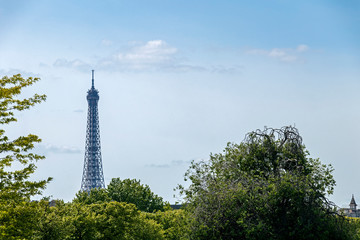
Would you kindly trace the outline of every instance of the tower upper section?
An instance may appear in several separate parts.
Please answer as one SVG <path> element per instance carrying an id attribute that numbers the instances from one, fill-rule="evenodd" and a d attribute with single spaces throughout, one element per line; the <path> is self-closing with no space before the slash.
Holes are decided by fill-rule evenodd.
<path id="1" fill-rule="evenodd" d="M 87 93 L 88 93 L 87 96 L 88 103 L 92 102 L 97 103 L 97 102 L 99 99 L 99 93 L 97 89 L 95 89 L 94 84 L 94 70 L 92 70 L 92 85 L 91 89 L 89 89 Z"/>

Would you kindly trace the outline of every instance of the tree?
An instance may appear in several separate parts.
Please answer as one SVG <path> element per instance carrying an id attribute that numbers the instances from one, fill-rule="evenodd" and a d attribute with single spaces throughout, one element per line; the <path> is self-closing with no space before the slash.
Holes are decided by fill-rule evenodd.
<path id="1" fill-rule="evenodd" d="M 83 192 L 79 191 L 76 195 L 76 198 L 72 201 L 75 203 L 79 203 L 90 204 L 108 202 L 113 201 L 130 203 L 134 204 L 139 210 L 147 212 L 151 212 L 159 210 L 162 211 L 164 210 L 164 206 L 169 205 L 164 202 L 162 198 L 152 192 L 149 186 L 145 184 L 141 184 L 140 180 L 132 179 L 128 179 L 122 180 L 119 178 L 113 178 L 109 184 L 106 189 L 94 188 L 89 192 Z"/>
<path id="2" fill-rule="evenodd" d="M 174 240 L 182 240 L 189 239 L 189 220 L 188 213 L 181 209 L 175 210 L 170 208 L 164 211 L 159 211 L 151 213 L 143 212 L 146 218 L 155 220 L 156 222 L 160 224 L 164 232 L 165 239 Z"/>
<path id="3" fill-rule="evenodd" d="M 109 203 L 95 204 L 89 205 L 92 213 L 93 211 L 96 215 L 96 225 L 99 235 L 98 239 L 163 239 L 163 234 L 160 225 L 155 222 L 156 221 L 146 219 L 142 216 L 140 211 L 137 210 L 134 204 L 130 204 L 123 202 L 111 202 Z"/>
<path id="4" fill-rule="evenodd" d="M 53 200 L 51 205 L 47 199 L 43 199 L 39 201 L 31 202 L 36 205 L 37 211 L 37 217 L 33 220 L 37 222 L 33 229 L 34 231 L 29 239 L 54 240 L 58 240 L 69 239 L 71 233 L 74 229 L 74 227 L 71 223 L 70 218 L 71 215 L 69 209 L 68 204 L 66 204 L 61 200 Z"/>
<path id="5" fill-rule="evenodd" d="M 112 200 L 109 196 L 108 191 L 107 189 L 98 188 L 94 188 L 89 191 L 90 192 L 84 191 L 79 191 L 76 195 L 75 199 L 72 201 L 75 203 L 91 204 L 98 203 L 110 202 Z"/>
<path id="6" fill-rule="evenodd" d="M 39 210 L 39 206 L 37 202 L 32 202 L 24 201 L 22 202 L 18 202 L 15 204 L 7 204 L 3 202 L 0 205 L 0 239 L 30 239 L 34 235 L 37 230 L 38 226 L 38 221 L 41 216 Z"/>
<path id="7" fill-rule="evenodd" d="M 34 204 L 30 203 L 30 197 L 40 193 L 51 179 L 39 181 L 30 181 L 29 177 L 36 170 L 35 162 L 45 157 L 29 152 L 34 148 L 35 143 L 42 141 L 38 136 L 31 134 L 14 139 L 10 139 L 6 135 L 4 129 L 0 129 L 0 152 L 1 154 L 0 163 L 0 234 L 1 238 L 6 239 L 11 237 L 11 239 L 24 238 L 33 230 L 33 224 L 37 215 L 29 213 L 35 211 Z M 19 74 L 11 77 L 4 76 L 0 81 L 0 124 L 3 125 L 18 121 L 17 120 L 14 113 L 25 110 L 45 100 L 47 96 L 36 94 L 28 98 L 20 98 L 21 91 L 25 88 L 32 85 L 40 79 L 30 77 L 26 79 Z M 14 162 L 18 162 L 23 168 L 12 168 Z"/>
<path id="8" fill-rule="evenodd" d="M 163 211 L 165 203 L 161 197 L 153 193 L 148 185 L 141 184 L 140 180 L 132 179 L 128 179 L 122 180 L 119 178 L 113 178 L 108 186 L 108 193 L 110 198 L 115 201 L 131 203 L 135 204 L 138 209 L 142 211 L 149 212 L 157 211 L 158 210 Z"/>
<path id="9" fill-rule="evenodd" d="M 48 204 L 42 205 L 42 217 L 40 218 L 38 230 L 33 234 L 31 239 L 41 239 L 46 240 L 66 239 L 79 240 L 84 239 L 88 240 L 117 239 L 121 240 L 140 239 L 164 239 L 164 232 L 160 224 L 153 220 L 148 218 L 132 204 L 115 202 L 108 202 L 88 204 L 80 203 L 67 203 L 65 204 L 61 201 L 57 201 L 56 205 L 50 208 Z"/>
<path id="10" fill-rule="evenodd" d="M 290 126 L 279 129 L 266 128 L 262 131 L 258 130 L 247 134 L 244 141 L 239 144 L 229 143 L 223 152 L 219 154 L 211 154 L 209 161 L 193 162 L 191 166 L 185 175 L 185 180 L 190 180 L 192 184 L 187 188 L 179 186 L 181 193 L 185 194 L 185 199 L 188 203 L 186 210 L 190 213 L 192 220 L 191 229 L 192 237 L 198 239 L 351 239 L 355 234 L 345 219 L 337 215 L 334 209 L 334 205 L 326 198 L 327 194 L 332 194 L 335 184 L 332 174 L 333 167 L 324 165 L 317 159 L 312 159 L 302 143 L 302 139 L 295 127 Z"/>

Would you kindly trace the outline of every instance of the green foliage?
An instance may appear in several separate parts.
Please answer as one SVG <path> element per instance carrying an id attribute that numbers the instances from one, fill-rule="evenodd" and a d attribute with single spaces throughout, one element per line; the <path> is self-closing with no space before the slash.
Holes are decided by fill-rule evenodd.
<path id="1" fill-rule="evenodd" d="M 356 236 L 357 238 L 355 239 L 360 239 L 360 218 L 349 217 L 345 217 L 350 224 L 350 230 L 348 231 L 356 232 Z"/>
<path id="2" fill-rule="evenodd" d="M 165 211 L 159 211 L 152 213 L 143 213 L 148 219 L 152 219 L 159 223 L 164 231 L 164 233 L 165 239 L 174 240 L 182 240 L 189 239 L 190 228 L 189 227 L 189 218 L 187 213 L 183 210 L 175 210 L 169 209 Z"/>
<path id="3" fill-rule="evenodd" d="M 40 213 L 38 210 L 38 204 L 35 202 L 20 202 L 18 200 L 16 204 L 11 204 L 3 205 L 4 203 L 0 204 L 0 239 L 30 239 L 34 234 L 36 230 Z"/>
<path id="4" fill-rule="evenodd" d="M 113 201 L 132 203 L 136 205 L 139 210 L 147 212 L 151 212 L 159 210 L 164 210 L 164 203 L 162 198 L 155 194 L 151 191 L 149 186 L 140 183 L 140 180 L 132 179 L 128 179 L 122 180 L 119 178 L 113 178 L 108 186 L 108 190 L 109 196 Z"/>
<path id="5" fill-rule="evenodd" d="M 51 179 L 39 181 L 30 181 L 29 178 L 36 169 L 35 162 L 45 157 L 29 152 L 34 148 L 35 143 L 42 141 L 36 135 L 30 134 L 27 136 L 21 136 L 15 139 L 11 139 L 5 135 L 5 129 L 0 129 L 0 151 L 1 155 L 0 162 L 0 233 L 1 239 L 26 239 L 33 234 L 36 228 L 37 218 L 39 217 L 38 204 L 29 202 L 30 197 L 40 193 Z M 0 79 L 0 125 L 9 124 L 17 121 L 15 114 L 18 111 L 22 111 L 28 109 L 32 106 L 45 100 L 46 96 L 37 94 L 28 98 L 20 98 L 21 91 L 26 87 L 30 86 L 39 80 L 38 78 L 29 78 L 25 79 L 19 74 L 11 77 L 4 77 Z M 14 168 L 14 162 L 21 166 Z"/>
<path id="6" fill-rule="evenodd" d="M 110 202 L 112 200 L 109 196 L 107 189 L 95 188 L 89 192 L 79 191 L 76 195 L 75 199 L 72 201 L 75 203 L 91 204 L 98 203 Z"/>
<path id="7" fill-rule="evenodd" d="M 158 210 L 163 211 L 165 206 L 169 204 L 163 202 L 162 198 L 152 192 L 149 186 L 140 183 L 140 180 L 132 179 L 128 179 L 122 180 L 119 178 L 113 178 L 109 184 L 106 189 L 94 188 L 89 193 L 85 192 L 78 192 L 73 202 L 76 203 L 81 203 L 88 204 L 108 202 L 113 201 L 131 203 L 135 204 L 138 209 L 142 211 L 149 212 L 153 212 Z"/>
<path id="8" fill-rule="evenodd" d="M 119 178 L 113 178 L 110 183 L 107 187 L 107 189 L 92 189 L 89 193 L 85 192 L 78 192 L 75 199 L 72 201 L 75 203 L 81 203 L 88 204 L 108 202 L 113 201 L 130 203 L 135 204 L 138 209 L 142 211 L 149 212 L 157 211 L 158 210 L 163 211 L 165 206 L 169 204 L 163 202 L 162 198 L 152 192 L 149 186 L 140 183 L 140 180 L 132 179 L 128 179 L 122 180 Z"/>
<path id="9" fill-rule="evenodd" d="M 116 233 L 116 230 L 111 230 L 111 226 L 117 227 L 121 222 L 117 223 L 117 218 L 121 220 L 123 224 L 130 224 L 132 229 L 140 228 L 130 234 L 137 234 L 135 239 L 169 239 L 174 240 L 179 239 L 188 239 L 189 235 L 189 229 L 188 216 L 184 210 L 172 210 L 169 205 L 164 203 L 162 198 L 152 193 L 148 185 L 143 185 L 137 180 L 113 178 L 107 189 L 92 189 L 89 193 L 85 192 L 78 192 L 73 202 L 74 206 L 82 206 L 89 205 L 92 209 L 97 205 L 95 212 L 101 216 L 102 220 L 97 222 L 97 226 L 103 226 L 102 229 L 110 229 L 112 233 Z M 126 201 L 129 205 L 141 210 L 139 217 L 135 219 L 138 223 L 131 223 L 131 218 L 122 219 L 125 212 L 121 212 L 117 217 L 112 217 L 108 215 L 114 212 L 112 211 L 105 212 L 98 207 L 104 204 L 125 204 Z M 89 209 L 84 212 L 87 214 L 93 210 Z M 101 236 L 107 236 L 106 230 Z M 126 228 L 122 225 L 121 229 Z M 119 236 L 124 233 L 118 233 Z M 96 236 L 93 232 L 91 235 Z M 99 229 L 95 231 L 101 232 Z"/>
<path id="10" fill-rule="evenodd" d="M 50 203 L 46 200 L 42 200 L 37 203 L 40 216 L 37 223 L 36 230 L 34 234 L 30 239 L 53 240 L 57 240 L 68 239 L 69 233 L 73 230 L 73 226 L 70 223 L 70 213 L 69 208 L 67 208 L 63 201 L 59 200 L 55 201 L 56 203 L 56 207 L 50 205 Z"/>
<path id="11" fill-rule="evenodd" d="M 131 204 L 115 202 L 108 202 L 92 204 L 73 203 L 65 204 L 60 201 L 53 208 L 42 204 L 43 216 L 40 221 L 38 231 L 34 234 L 32 239 L 66 239 L 77 240 L 84 239 L 89 240 L 112 239 L 126 240 L 135 239 L 164 239 L 162 227 L 152 219 L 147 219 L 141 212 L 136 209 L 135 205 Z"/>
<path id="12" fill-rule="evenodd" d="M 29 199 L 32 196 L 40 193 L 41 191 L 51 179 L 49 179 L 42 181 L 29 181 L 28 179 L 35 170 L 36 168 L 34 162 L 45 157 L 30 152 L 28 151 L 34 148 L 34 144 L 41 141 L 36 135 L 30 134 L 27 136 L 21 136 L 12 140 L 5 135 L 5 130 L 0 129 L 0 152 L 2 156 L 0 159 L 0 201 L 7 201 L 11 200 L 19 202 L 23 201 L 23 198 Z M 3 77 L 0 81 L 0 124 L 8 124 L 17 121 L 15 117 L 15 112 L 28 109 L 32 106 L 45 100 L 47 96 L 35 94 L 33 97 L 23 99 L 19 97 L 22 89 L 26 87 L 30 86 L 39 80 L 38 78 L 29 78 L 25 79 L 19 74 L 11 77 Z M 13 164 L 15 160 L 23 166 L 23 168 L 11 171 L 10 168 Z"/>
<path id="13" fill-rule="evenodd" d="M 258 130 L 248 134 L 243 142 L 239 144 L 228 144 L 222 154 L 211 154 L 209 162 L 193 163 L 185 176 L 185 180 L 191 180 L 190 188 L 179 187 L 189 204 L 186 209 L 191 216 L 191 237 L 196 239 L 351 239 L 354 235 L 353 231 L 348 231 L 348 224 L 344 219 L 336 215 L 332 204 L 325 196 L 332 193 L 335 183 L 331 174 L 333 170 L 331 166 L 322 165 L 319 160 L 309 158 L 297 129 L 292 127 L 285 127 L 281 129 L 267 128 L 263 131 Z"/>

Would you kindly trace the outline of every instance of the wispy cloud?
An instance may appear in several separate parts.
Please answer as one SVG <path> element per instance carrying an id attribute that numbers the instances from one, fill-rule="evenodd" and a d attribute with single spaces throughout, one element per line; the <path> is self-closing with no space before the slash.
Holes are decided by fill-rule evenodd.
<path id="1" fill-rule="evenodd" d="M 214 66 L 211 66 L 209 69 L 209 71 L 216 73 L 227 73 L 225 74 L 232 73 L 237 73 L 242 71 L 244 67 L 240 65 L 225 66 L 223 65 L 218 65 Z"/>
<path id="2" fill-rule="evenodd" d="M 134 41 L 129 43 L 128 47 L 120 51 L 117 51 L 108 56 L 98 58 L 93 62 L 91 64 L 79 59 L 71 60 L 61 59 L 57 59 L 53 65 L 56 67 L 63 67 L 76 69 L 80 71 L 88 71 L 92 65 L 98 69 L 103 69 L 109 71 L 118 71 L 122 72 L 131 71 L 141 72 L 146 71 L 184 72 L 202 72 L 227 73 L 232 73 L 240 71 L 241 67 L 237 65 L 231 66 L 215 65 L 217 66 L 204 66 L 190 63 L 179 57 L 178 49 L 176 47 L 169 45 L 165 40 L 150 40 L 152 41 L 142 42 Z M 109 45 L 114 44 L 109 40 L 104 39 L 101 44 L 104 45 Z"/>
<path id="3" fill-rule="evenodd" d="M 146 167 L 157 168 L 168 168 L 176 166 L 190 165 L 191 161 L 191 160 L 186 161 L 182 160 L 174 160 L 169 163 L 167 164 L 150 164 L 146 165 Z"/>
<path id="4" fill-rule="evenodd" d="M 118 70 L 150 70 L 172 66 L 176 61 L 175 55 L 177 52 L 177 48 L 171 46 L 162 40 L 153 40 L 145 43 L 146 44 L 133 43 L 131 47 L 125 51 L 121 51 L 117 52 L 110 56 L 100 60 L 97 64 L 100 68 L 104 68 Z"/>
<path id="5" fill-rule="evenodd" d="M 124 54 L 118 54 L 117 56 L 119 60 L 125 59 L 134 61 L 147 62 L 162 62 L 171 59 L 171 56 L 177 52 L 177 49 L 168 45 L 165 41 L 161 40 L 152 40 L 154 41 L 149 41 L 144 45 L 139 46 L 135 47 L 131 50 L 131 52 Z"/>
<path id="6" fill-rule="evenodd" d="M 201 72 L 208 71 L 208 69 L 206 67 L 194 65 L 178 63 L 174 63 L 176 64 L 168 64 L 161 67 L 161 70 L 172 72 Z"/>
<path id="7" fill-rule="evenodd" d="M 91 68 L 90 64 L 87 63 L 79 59 L 72 60 L 68 60 L 61 58 L 62 59 L 58 59 L 54 62 L 53 66 L 57 67 L 72 68 L 82 71 L 87 71 Z"/>
<path id="8" fill-rule="evenodd" d="M 18 74 L 20 74 L 25 77 L 40 77 L 40 75 L 38 74 L 32 73 L 34 72 L 29 72 L 24 70 L 18 69 L 7 69 L 9 70 L 0 69 L 0 76 L 10 76 L 8 77 Z"/>
<path id="9" fill-rule="evenodd" d="M 112 41 L 107 39 L 103 39 L 101 42 L 101 45 L 105 46 L 109 46 L 113 45 L 113 42 Z"/>
<path id="10" fill-rule="evenodd" d="M 299 44 L 297 48 L 296 48 L 298 52 L 304 52 L 308 50 L 309 48 L 307 45 L 303 44 L 300 45 Z"/>
<path id="11" fill-rule="evenodd" d="M 249 54 L 266 56 L 271 58 L 276 59 L 282 62 L 296 62 L 300 60 L 300 54 L 305 52 L 309 50 L 308 46 L 304 44 L 300 44 L 302 45 L 299 45 L 295 48 L 274 48 L 269 50 L 263 49 L 251 49 L 246 52 Z"/>
<path id="12" fill-rule="evenodd" d="M 78 148 L 70 146 L 58 146 L 50 144 L 38 144 L 40 145 L 36 147 L 36 151 L 41 154 L 55 153 L 72 154 L 77 154 L 81 153 L 81 150 Z"/>

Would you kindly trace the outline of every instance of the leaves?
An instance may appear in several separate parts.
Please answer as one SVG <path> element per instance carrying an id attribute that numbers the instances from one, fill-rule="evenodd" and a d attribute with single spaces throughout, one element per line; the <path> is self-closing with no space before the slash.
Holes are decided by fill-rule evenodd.
<path id="1" fill-rule="evenodd" d="M 78 203 L 79 202 L 65 204 L 61 201 L 57 201 L 55 207 L 50 207 L 46 204 L 42 204 L 42 208 L 43 214 L 41 218 L 36 232 L 32 237 L 35 239 L 84 239 L 88 240 L 113 239 L 125 240 L 138 239 L 164 239 L 162 227 L 158 223 L 151 219 L 146 218 L 144 214 L 139 211 L 133 204 L 114 202 L 107 202 L 90 204 Z"/>
<path id="2" fill-rule="evenodd" d="M 26 239 L 33 234 L 38 216 L 38 209 L 36 204 L 30 202 L 30 197 L 41 193 L 51 178 L 39 181 L 30 181 L 29 179 L 36 169 L 34 162 L 38 160 L 44 159 L 44 157 L 30 152 L 41 139 L 37 135 L 29 134 L 12 140 L 7 137 L 4 129 L 0 129 L 0 223 L 0 234 L 3 239 Z M 39 80 L 39 78 L 29 78 L 25 79 L 19 74 L 11 77 L 4 77 L 0 79 L 0 124 L 8 124 L 17 120 L 15 116 L 16 112 L 25 110 L 46 99 L 45 95 L 34 94 L 34 96 L 27 98 L 19 98 L 23 88 L 30 86 Z M 17 168 L 12 168 L 14 162 L 19 162 L 21 167 Z"/>
<path id="3" fill-rule="evenodd" d="M 113 178 L 109 184 L 106 189 L 102 189 L 96 188 L 91 190 L 89 193 L 85 192 L 78 192 L 75 199 L 73 201 L 77 203 L 91 204 L 98 203 L 108 202 L 113 201 L 130 203 L 135 204 L 138 209 L 142 211 L 149 212 L 153 212 L 158 210 L 163 211 L 166 204 L 162 198 L 152 192 L 149 186 L 145 184 L 141 184 L 140 180 L 132 179 L 126 179 L 122 180 L 119 178 Z"/>
<path id="4" fill-rule="evenodd" d="M 132 179 L 126 179 L 122 180 L 119 178 L 113 178 L 108 186 L 108 190 L 109 196 L 113 201 L 132 203 L 136 205 L 139 210 L 147 212 L 152 212 L 158 210 L 164 210 L 164 202 L 162 198 L 157 195 L 153 193 L 148 185 L 144 185 L 140 183 L 140 180 Z"/>
<path id="5" fill-rule="evenodd" d="M 346 227 L 338 228 L 333 227 L 338 218 L 333 205 L 325 196 L 333 192 L 335 184 L 332 174 L 333 168 L 322 164 L 318 159 L 309 158 L 297 129 L 289 126 L 278 129 L 266 128 L 262 131 L 257 130 L 246 135 L 244 141 L 239 144 L 228 143 L 224 151 L 217 154 L 211 154 L 209 161 L 193 162 L 185 175 L 185 179 L 191 181 L 189 188 L 178 187 L 188 203 L 186 209 L 192 218 L 191 227 L 191 237 L 195 239 L 285 239 L 304 239 L 346 239 L 351 236 L 352 232 L 347 232 Z"/>

